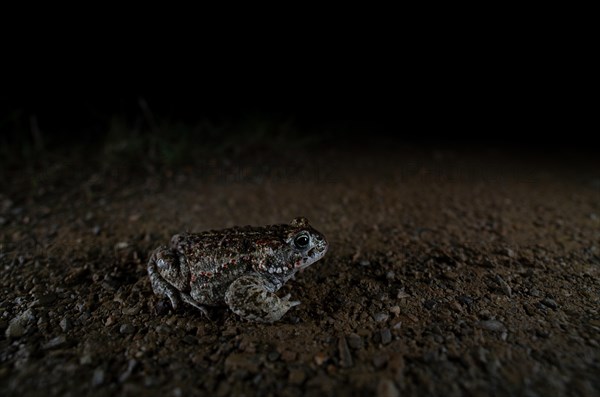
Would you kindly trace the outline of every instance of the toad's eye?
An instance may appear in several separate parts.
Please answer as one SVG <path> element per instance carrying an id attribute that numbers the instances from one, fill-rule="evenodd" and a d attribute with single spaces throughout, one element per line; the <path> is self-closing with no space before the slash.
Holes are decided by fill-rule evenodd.
<path id="1" fill-rule="evenodd" d="M 310 241 L 308 236 L 303 234 L 301 234 L 294 239 L 294 244 L 299 248 L 305 248 L 308 246 L 309 242 Z"/>

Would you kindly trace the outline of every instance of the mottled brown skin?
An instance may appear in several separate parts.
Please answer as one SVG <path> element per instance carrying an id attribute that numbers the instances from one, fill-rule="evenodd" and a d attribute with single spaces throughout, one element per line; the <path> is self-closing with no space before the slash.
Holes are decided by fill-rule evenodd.
<path id="1" fill-rule="evenodd" d="M 290 224 L 273 225 L 262 227 L 237 227 L 229 229 L 191 234 L 181 234 L 173 236 L 169 247 L 163 246 L 154 251 L 148 263 L 148 272 L 154 292 L 158 295 L 168 297 L 175 309 L 181 300 L 206 313 L 204 306 L 213 306 L 225 304 L 235 313 L 248 321 L 273 322 L 278 320 L 292 307 L 298 305 L 298 301 L 290 301 L 288 296 L 280 298 L 274 293 L 299 270 L 307 267 L 324 256 L 329 246 L 325 237 L 310 226 L 306 218 L 295 218 Z"/>

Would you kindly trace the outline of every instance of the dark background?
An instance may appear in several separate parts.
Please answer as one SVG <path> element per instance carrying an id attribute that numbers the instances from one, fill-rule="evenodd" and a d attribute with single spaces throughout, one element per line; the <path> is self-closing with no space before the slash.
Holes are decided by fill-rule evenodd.
<path id="1" fill-rule="evenodd" d="M 256 87 L 215 87 L 198 89 L 137 92 L 130 90 L 109 93 L 102 91 L 37 92 L 2 100 L 3 126 L 9 133 L 22 132 L 30 116 L 36 116 L 40 129 L 46 134 L 64 141 L 101 137 L 108 121 L 113 117 L 133 118 L 141 113 L 140 99 L 144 100 L 155 117 L 192 124 L 206 119 L 215 123 L 228 122 L 242 122 L 248 119 L 264 119 L 279 122 L 290 122 L 307 133 L 317 133 L 324 128 L 336 130 L 355 140 L 366 140 L 381 136 L 392 136 L 399 142 L 428 142 L 470 144 L 505 144 L 521 146 L 545 146 L 566 145 L 583 149 L 588 141 L 588 129 L 584 122 L 583 110 L 561 98 L 559 93 L 545 97 L 541 93 L 529 94 L 517 89 L 501 88 L 494 84 L 482 83 L 482 88 L 464 86 L 446 87 L 414 87 L 404 91 L 401 87 L 378 85 L 374 87 L 359 86 L 319 88 L 291 88 L 287 93 L 271 88 L 265 92 L 256 93 Z"/>
<path id="2" fill-rule="evenodd" d="M 399 143 L 470 146 L 501 146 L 533 149 L 567 148 L 584 151 L 593 150 L 591 133 L 598 124 L 594 121 L 589 82 L 585 76 L 590 65 L 583 52 L 558 37 L 505 37 L 499 31 L 497 36 L 478 37 L 476 30 L 464 35 L 447 36 L 439 32 L 431 37 L 421 37 L 421 33 L 413 31 L 401 40 L 376 40 L 360 43 L 352 40 L 321 42 L 318 47 L 287 47 L 261 48 L 254 43 L 233 47 L 222 44 L 218 53 L 207 50 L 201 45 L 181 51 L 156 45 L 145 50 L 123 43 L 116 48 L 72 48 L 66 55 L 51 48 L 30 62 L 14 55 L 3 75 L 5 83 L 0 95 L 0 124 L 5 144 L 20 143 L 30 132 L 33 115 L 47 147 L 73 143 L 102 141 L 114 117 L 133 123 L 144 113 L 139 101 L 144 100 L 156 121 L 180 122 L 190 126 L 208 120 L 214 125 L 229 123 L 243 124 L 250 120 L 265 120 L 272 123 L 289 123 L 304 134 L 317 135 L 327 131 L 348 142 L 361 144 L 385 137 Z"/>
<path id="3" fill-rule="evenodd" d="M 208 12 L 170 13 L 162 8 L 158 19 L 138 10 L 98 10 L 63 22 L 42 17 L 43 25 L 34 17 L 15 27 L 4 23 L 6 37 L 0 74 L 0 128 L 6 142 L 22 142 L 21 135 L 30 133 L 31 115 L 35 118 L 48 146 L 73 142 L 102 140 L 112 117 L 134 120 L 141 114 L 139 99 L 143 97 L 156 120 L 182 121 L 190 126 L 208 119 L 214 124 L 239 123 L 258 119 L 291 123 L 304 134 L 317 134 L 330 130 L 359 145 L 386 136 L 399 143 L 472 146 L 497 146 L 593 150 L 591 133 L 598 131 L 593 104 L 595 65 L 588 37 L 593 37 L 578 13 L 572 19 L 567 11 L 524 7 L 487 10 L 460 7 L 392 10 L 336 9 L 334 13 L 306 8 L 274 16 L 267 9 L 257 16 L 240 9 L 220 15 Z M 30 14 L 6 13 L 13 19 Z M 101 18 L 108 11 L 110 18 Z"/>

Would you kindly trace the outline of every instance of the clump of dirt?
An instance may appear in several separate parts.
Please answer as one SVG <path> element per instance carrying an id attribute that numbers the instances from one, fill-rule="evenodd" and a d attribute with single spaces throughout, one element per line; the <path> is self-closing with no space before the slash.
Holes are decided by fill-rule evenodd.
<path id="1" fill-rule="evenodd" d="M 66 167 L 53 174 L 52 183 L 29 184 L 21 176 L 0 196 L 0 285 L 3 291 L 0 303 L 0 389 L 3 395 L 125 395 L 146 393 L 160 395 L 373 395 L 570 395 L 591 396 L 600 394 L 599 302 L 600 208 L 597 167 L 573 167 L 550 161 L 524 161 L 499 155 L 383 149 L 358 156 L 340 152 L 315 153 L 286 162 L 266 163 L 250 159 L 166 170 L 154 167 L 142 173 L 99 171 Z M 303 302 L 276 324 L 247 324 L 225 309 L 212 308 L 210 321 L 185 304 L 175 313 L 167 302 L 153 295 L 145 269 L 149 253 L 176 233 L 251 224 L 285 223 L 301 214 L 331 241 L 328 255 L 287 283 L 281 292 Z"/>

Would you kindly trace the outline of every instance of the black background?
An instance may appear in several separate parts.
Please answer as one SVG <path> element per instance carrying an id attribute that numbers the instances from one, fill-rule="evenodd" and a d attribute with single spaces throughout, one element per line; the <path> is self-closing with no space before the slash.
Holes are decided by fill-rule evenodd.
<path id="1" fill-rule="evenodd" d="M 506 40 L 501 36 L 479 38 L 476 31 L 446 37 L 441 31 L 425 39 L 417 32 L 400 40 L 370 38 L 367 42 L 359 43 L 351 39 L 322 41 L 316 48 L 296 44 L 263 46 L 248 42 L 232 46 L 220 42 L 207 49 L 200 44 L 184 50 L 161 45 L 139 48 L 132 43 L 122 43 L 117 47 L 73 47 L 56 52 L 50 48 L 24 60 L 18 55 L 6 58 L 16 62 L 5 62 L 3 90 L 0 94 L 1 128 L 4 135 L 26 134 L 33 115 L 48 142 L 61 145 L 83 140 L 92 142 L 102 137 L 112 117 L 132 119 L 141 115 L 140 99 L 144 100 L 158 120 L 180 121 L 191 125 L 206 120 L 218 124 L 260 119 L 276 122 L 289 122 L 307 134 L 318 134 L 325 130 L 334 130 L 352 142 L 372 141 L 384 136 L 402 143 L 448 144 L 465 146 L 498 145 L 532 148 L 572 148 L 584 151 L 594 150 L 594 111 L 586 70 L 589 65 L 577 50 L 550 37 L 530 37 L 526 40 Z"/>

